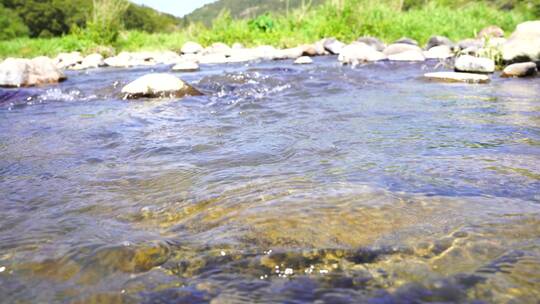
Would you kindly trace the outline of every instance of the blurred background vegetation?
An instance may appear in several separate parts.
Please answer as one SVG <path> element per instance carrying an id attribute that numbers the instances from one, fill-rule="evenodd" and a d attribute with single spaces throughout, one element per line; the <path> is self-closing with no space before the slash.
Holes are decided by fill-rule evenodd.
<path id="1" fill-rule="evenodd" d="M 167 14 L 123 0 L 0 0 L 0 57 L 14 56 L 25 57 L 40 55 L 53 55 L 60 52 L 71 51 L 93 52 L 103 46 L 114 47 L 116 51 L 129 50 L 152 50 L 161 49 L 178 50 L 185 41 L 194 40 L 204 44 L 219 42 L 229 43 L 240 42 L 248 46 L 270 44 L 279 47 L 289 47 L 331 36 L 349 42 L 361 36 L 374 36 L 390 42 L 406 35 L 423 43 L 432 35 L 445 35 L 454 40 L 472 37 L 482 28 L 488 25 L 498 25 L 508 32 L 512 31 L 518 23 L 528 20 L 540 19 L 540 0 L 356 0 L 220 0 L 205 6 L 182 18 Z"/>

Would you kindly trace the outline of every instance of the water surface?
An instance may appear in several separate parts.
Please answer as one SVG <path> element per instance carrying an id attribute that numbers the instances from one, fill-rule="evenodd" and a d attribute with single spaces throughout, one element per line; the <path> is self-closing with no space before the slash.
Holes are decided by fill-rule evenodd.
<path id="1" fill-rule="evenodd" d="M 354 68 L 338 66 L 334 57 L 325 57 L 308 66 L 294 66 L 287 61 L 202 67 L 202 72 L 178 75 L 207 94 L 178 100 L 124 101 L 120 93 L 121 86 L 147 73 L 169 71 L 169 66 L 123 70 L 107 69 L 68 73 L 69 80 L 57 86 L 17 90 L 0 90 L 0 302 L 191 303 L 345 303 L 438 302 L 535 303 L 540 296 L 540 79 L 502 79 L 497 76 L 487 85 L 429 83 L 420 76 L 427 71 L 444 70 L 435 63 L 378 63 Z"/>

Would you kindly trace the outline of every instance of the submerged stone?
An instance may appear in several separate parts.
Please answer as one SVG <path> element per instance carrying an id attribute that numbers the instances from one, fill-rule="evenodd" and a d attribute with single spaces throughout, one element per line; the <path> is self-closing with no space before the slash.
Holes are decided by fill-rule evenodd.
<path id="1" fill-rule="evenodd" d="M 488 83 L 490 80 L 487 75 L 479 74 L 466 73 L 450 72 L 436 72 L 432 73 L 428 73 L 424 75 L 425 79 L 446 82 L 454 82 L 475 83 Z"/>
<path id="2" fill-rule="evenodd" d="M 294 61 L 294 64 L 309 64 L 313 63 L 313 61 L 310 57 L 306 56 L 301 56 L 303 57 L 300 57 Z"/>
<path id="3" fill-rule="evenodd" d="M 179 98 L 187 95 L 194 96 L 202 95 L 203 94 L 183 81 L 173 75 L 155 73 L 157 74 L 149 74 L 141 77 L 130 83 L 123 88 L 121 92 L 124 94 L 126 99 L 151 98 L 168 98 L 166 97 Z"/>

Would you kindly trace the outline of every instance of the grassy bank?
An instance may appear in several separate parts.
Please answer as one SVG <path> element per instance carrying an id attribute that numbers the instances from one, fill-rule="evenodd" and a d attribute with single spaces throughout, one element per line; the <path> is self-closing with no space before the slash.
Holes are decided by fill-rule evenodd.
<path id="1" fill-rule="evenodd" d="M 406 35 L 424 44 L 431 35 L 443 35 L 455 40 L 474 37 L 479 30 L 486 26 L 494 24 L 503 28 L 507 33 L 511 33 L 517 24 L 526 20 L 534 19 L 533 15 L 526 10 L 504 11 L 483 3 L 473 2 L 463 5 L 458 8 L 431 3 L 404 11 L 391 4 L 397 1 L 386 3 L 357 0 L 345 1 L 344 7 L 339 8 L 330 3 L 316 8 L 293 11 L 287 16 L 265 15 L 253 20 L 234 20 L 226 13 L 222 14 L 210 28 L 199 25 L 193 25 L 177 32 L 166 34 L 153 34 L 132 31 L 121 33 L 117 41 L 113 46 L 116 51 L 157 50 L 179 50 L 186 41 L 193 40 L 205 45 L 215 42 L 224 42 L 229 44 L 240 42 L 247 46 L 269 44 L 278 47 L 291 47 L 303 43 L 313 42 L 325 37 L 335 37 L 349 43 L 361 36 L 376 36 L 389 43 Z M 0 57 L 31 57 L 41 55 L 53 56 L 61 52 L 78 51 L 88 54 L 99 49 L 98 45 L 82 35 L 68 35 L 60 38 L 44 39 L 18 39 L 0 42 Z"/>

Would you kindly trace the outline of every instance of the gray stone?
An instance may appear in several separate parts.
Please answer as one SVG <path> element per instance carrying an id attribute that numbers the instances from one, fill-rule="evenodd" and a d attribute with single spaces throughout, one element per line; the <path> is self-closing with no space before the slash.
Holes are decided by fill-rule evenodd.
<path id="1" fill-rule="evenodd" d="M 454 82 L 475 83 L 488 83 L 490 80 L 488 76 L 483 74 L 462 73 L 450 72 L 437 72 L 433 73 L 428 73 L 423 76 L 429 80 L 444 82 Z"/>
<path id="2" fill-rule="evenodd" d="M 383 53 L 376 50 L 372 47 L 366 44 L 357 42 L 353 42 L 353 43 L 344 47 L 337 59 L 343 64 L 351 64 L 354 66 L 364 62 L 377 61 L 386 59 L 386 57 Z"/>
<path id="3" fill-rule="evenodd" d="M 125 99 L 152 98 L 179 98 L 188 95 L 192 96 L 203 95 L 198 91 L 180 79 L 170 74 L 157 74 L 148 74 L 139 78 L 125 86 L 121 91 Z"/>
<path id="4" fill-rule="evenodd" d="M 54 58 L 54 62 L 59 69 L 67 69 L 78 64 L 81 64 L 84 59 L 80 53 L 78 52 L 72 52 L 70 53 L 61 53 Z"/>
<path id="5" fill-rule="evenodd" d="M 483 73 L 493 73 L 495 70 L 495 63 L 492 59 L 488 58 L 476 57 L 468 55 L 464 55 L 457 58 L 455 62 L 455 70 L 459 72 Z"/>
<path id="6" fill-rule="evenodd" d="M 530 21 L 519 24 L 514 32 L 508 40 L 502 47 L 503 59 L 508 62 L 517 62 L 536 61 L 540 60 L 540 21 Z"/>
<path id="7" fill-rule="evenodd" d="M 429 49 L 429 50 L 424 52 L 424 56 L 428 59 L 445 59 L 450 58 L 454 55 L 450 46 L 444 45 L 439 45 Z"/>
<path id="8" fill-rule="evenodd" d="M 181 61 L 183 62 L 179 62 L 175 65 L 172 68 L 173 71 L 184 72 L 193 72 L 199 70 L 199 66 L 196 62 L 188 61 Z"/>
<path id="9" fill-rule="evenodd" d="M 357 38 L 357 42 L 363 43 L 372 47 L 376 50 L 380 52 L 383 52 L 386 47 L 386 46 L 383 42 L 376 38 L 372 37 L 362 37 L 358 39 Z"/>
<path id="10" fill-rule="evenodd" d="M 441 46 L 446 46 L 450 48 L 452 48 L 454 47 L 454 43 L 448 38 L 443 36 L 432 36 L 428 41 L 427 45 L 426 46 L 426 50 L 430 50 L 431 49 L 434 47 Z"/>
<path id="11" fill-rule="evenodd" d="M 298 58 L 294 61 L 294 64 L 302 65 L 303 64 L 309 64 L 313 63 L 313 60 L 309 57 L 307 56 L 303 56 Z"/>
<path id="12" fill-rule="evenodd" d="M 416 50 L 410 50 L 412 51 L 407 51 L 400 53 L 388 56 L 388 59 L 392 61 L 425 61 L 425 57 L 421 51 L 420 52 Z"/>
<path id="13" fill-rule="evenodd" d="M 473 48 L 479 49 L 483 47 L 485 42 L 479 39 L 465 39 L 460 41 L 459 40 L 458 45 L 459 49 L 464 50 L 464 49 Z"/>
<path id="14" fill-rule="evenodd" d="M 203 51 L 203 47 L 199 44 L 195 42 L 190 41 L 188 42 L 187 42 L 182 46 L 181 51 L 182 54 L 194 54 L 199 53 Z"/>
<path id="15" fill-rule="evenodd" d="M 324 47 L 330 54 L 339 55 L 341 51 L 346 45 L 342 42 L 334 38 L 326 38 L 328 39 L 324 39 L 323 45 Z"/>
<path id="16" fill-rule="evenodd" d="M 57 83 L 66 79 L 65 75 L 62 72 L 56 65 L 54 61 L 47 57 L 39 57 L 32 59 L 20 59 L 8 58 L 0 64 L 0 87 L 25 87 Z"/>
<path id="17" fill-rule="evenodd" d="M 395 44 L 406 44 L 418 46 L 419 45 L 417 41 L 413 39 L 407 37 L 403 37 L 392 43 Z"/>
<path id="18" fill-rule="evenodd" d="M 422 49 L 415 45 L 399 43 L 400 44 L 392 44 L 385 48 L 383 52 L 386 56 L 389 56 L 410 51 L 416 51 L 420 53 L 422 52 Z"/>
<path id="19" fill-rule="evenodd" d="M 526 62 L 524 63 L 520 63 L 512 64 L 506 67 L 503 71 L 501 76 L 504 77 L 522 77 L 533 76 L 537 74 L 538 70 L 536 63 L 532 62 Z"/>

